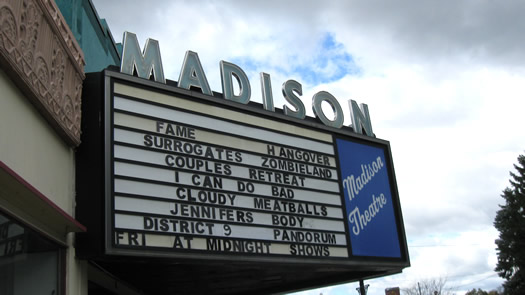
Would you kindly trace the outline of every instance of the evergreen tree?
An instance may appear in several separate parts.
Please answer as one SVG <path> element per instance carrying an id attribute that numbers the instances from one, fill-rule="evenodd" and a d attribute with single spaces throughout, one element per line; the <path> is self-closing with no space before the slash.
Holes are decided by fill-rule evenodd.
<path id="1" fill-rule="evenodd" d="M 500 233 L 496 242 L 498 253 L 498 262 L 495 270 L 507 281 L 504 284 L 504 294 L 513 295 L 521 295 L 525 294 L 525 156 L 521 154 L 518 158 L 518 165 L 514 165 L 517 173 L 510 172 L 511 177 L 510 182 L 511 186 L 506 188 L 503 192 L 502 196 L 505 201 L 505 205 L 500 205 L 500 209 L 497 213 L 494 224 Z"/>

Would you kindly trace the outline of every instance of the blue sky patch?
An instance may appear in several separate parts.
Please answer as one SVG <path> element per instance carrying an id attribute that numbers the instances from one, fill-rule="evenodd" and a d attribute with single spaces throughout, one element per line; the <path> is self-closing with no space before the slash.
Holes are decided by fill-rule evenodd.
<path id="1" fill-rule="evenodd" d="M 300 59 L 297 55 L 288 57 L 288 60 L 301 60 L 300 64 L 291 62 L 286 65 L 276 65 L 268 64 L 267 61 L 259 60 L 253 57 L 247 56 L 234 58 L 232 62 L 240 66 L 246 73 L 266 71 L 271 75 L 272 71 L 262 70 L 270 68 L 281 72 L 290 77 L 296 76 L 300 78 L 299 82 L 311 85 L 316 85 L 336 81 L 348 75 L 359 75 L 362 71 L 355 63 L 352 55 L 347 52 L 344 45 L 338 42 L 332 33 L 325 33 L 319 41 L 312 55 L 306 58 L 302 57 Z"/>
<path id="2" fill-rule="evenodd" d="M 310 63 L 306 65 L 299 65 L 294 69 L 306 83 L 314 85 L 336 81 L 347 75 L 356 75 L 360 74 L 361 70 L 355 63 L 353 58 L 345 49 L 343 44 L 336 41 L 333 34 L 327 32 L 320 41 L 319 48 L 316 55 L 312 57 Z"/>

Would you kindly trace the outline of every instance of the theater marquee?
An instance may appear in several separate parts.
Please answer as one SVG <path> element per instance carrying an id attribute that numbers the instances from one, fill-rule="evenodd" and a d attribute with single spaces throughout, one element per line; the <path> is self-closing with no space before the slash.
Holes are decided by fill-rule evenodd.
<path id="1" fill-rule="evenodd" d="M 288 261 L 350 265 L 369 257 L 377 263 L 406 265 L 408 258 L 401 214 L 388 142 L 343 130 L 337 130 L 309 121 L 303 125 L 301 121 L 248 106 L 237 108 L 238 104 L 218 99 L 199 99 L 174 87 L 150 87 L 158 83 L 107 71 L 106 83 L 105 132 L 106 169 L 108 178 L 106 190 L 106 253 L 112 255 L 255 261 Z"/>
<path id="2" fill-rule="evenodd" d="M 378 277 L 400 272 L 410 265 L 402 216 L 389 142 L 375 137 L 367 105 L 350 100 L 348 104 L 351 126 L 343 126 L 343 112 L 338 100 L 325 90 L 311 96 L 314 117 L 306 117 L 301 84 L 294 80 L 283 81 L 282 91 L 285 104 L 275 107 L 269 74 L 261 73 L 262 104 L 251 101 L 250 82 L 241 67 L 225 61 L 220 61 L 222 93 L 212 92 L 196 52 L 186 52 L 178 81 L 165 80 L 158 42 L 150 39 L 142 52 L 133 33 L 125 33 L 121 69 L 110 68 L 100 73 L 88 74 L 83 86 L 82 117 L 82 143 L 76 151 L 76 217 L 88 230 L 76 235 L 76 256 L 91 262 L 148 294 L 272 294 Z"/>

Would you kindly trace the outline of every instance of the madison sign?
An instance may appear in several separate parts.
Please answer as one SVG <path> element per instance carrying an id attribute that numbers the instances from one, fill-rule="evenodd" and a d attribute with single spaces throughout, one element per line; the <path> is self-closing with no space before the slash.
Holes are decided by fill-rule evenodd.
<path id="1" fill-rule="evenodd" d="M 135 73 L 140 77 L 148 79 L 153 75 L 154 81 L 166 83 L 164 76 L 159 46 L 156 40 L 148 39 L 142 54 L 139 46 L 136 35 L 125 31 L 124 35 L 121 65 L 120 71 L 131 75 Z M 224 99 L 247 105 L 251 97 L 251 88 L 249 80 L 244 71 L 236 65 L 225 61 L 220 61 L 220 67 L 223 95 Z M 213 96 L 197 53 L 191 51 L 187 51 L 184 59 L 177 86 L 188 90 L 192 87 L 199 88 L 203 94 Z M 336 128 L 342 128 L 344 119 L 342 108 L 336 98 L 326 91 L 320 91 L 313 96 L 312 105 L 315 116 L 325 125 Z M 306 115 L 305 107 L 298 95 L 302 96 L 302 85 L 294 80 L 289 80 L 282 84 L 282 92 L 285 99 L 292 107 L 283 104 L 283 113 L 288 116 L 303 119 Z M 361 104 L 361 110 L 355 100 L 350 100 L 349 104 L 352 124 L 354 132 L 361 134 L 364 129 L 366 135 L 373 136 L 372 127 L 367 104 Z M 262 93 L 263 106 L 265 110 L 275 112 L 273 100 L 270 75 L 262 72 L 260 78 Z M 334 120 L 330 120 L 325 114 L 321 106 L 323 102 L 327 102 L 332 108 Z M 233 77 L 238 84 L 239 90 L 238 94 L 234 93 Z"/>

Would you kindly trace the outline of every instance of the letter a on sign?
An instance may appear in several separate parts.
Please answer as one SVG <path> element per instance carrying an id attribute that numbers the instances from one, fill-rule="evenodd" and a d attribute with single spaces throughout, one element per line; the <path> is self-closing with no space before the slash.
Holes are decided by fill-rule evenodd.
<path id="1" fill-rule="evenodd" d="M 123 42 L 123 46 L 120 71 L 133 76 L 134 69 L 136 70 L 138 77 L 149 79 L 153 72 L 155 82 L 166 83 L 164 75 L 158 41 L 153 39 L 147 39 L 143 53 L 141 53 L 137 38 L 134 33 L 124 32 Z"/>
<path id="2" fill-rule="evenodd" d="M 213 94 L 208 83 L 197 53 L 192 51 L 187 51 L 184 59 L 182 69 L 180 73 L 178 85 L 180 88 L 189 89 L 193 86 L 200 88 L 203 94 L 213 96 Z"/>

